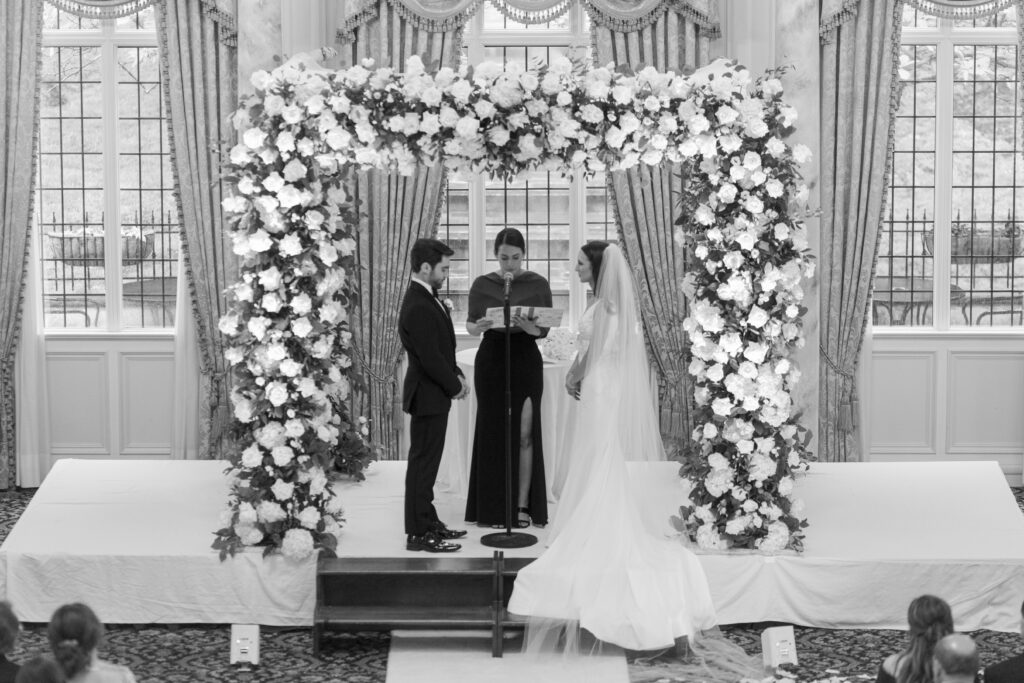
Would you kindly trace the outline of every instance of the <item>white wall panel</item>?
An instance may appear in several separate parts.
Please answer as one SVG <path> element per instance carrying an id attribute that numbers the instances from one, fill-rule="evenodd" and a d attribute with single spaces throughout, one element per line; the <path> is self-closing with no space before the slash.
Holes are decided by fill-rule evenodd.
<path id="1" fill-rule="evenodd" d="M 950 453 L 963 452 L 972 453 L 1008 450 L 1019 452 L 1024 449 L 1024 355 L 1017 353 L 970 353 L 952 352 L 950 356 L 949 385 L 947 401 L 948 449 Z"/>
<path id="2" fill-rule="evenodd" d="M 936 381 L 935 353 L 875 353 L 873 367 L 871 409 L 872 437 L 870 441 L 873 454 L 878 451 L 934 454 L 936 449 L 935 431 Z"/>
<path id="3" fill-rule="evenodd" d="M 174 359 L 166 354 L 138 353 L 121 353 L 120 357 L 119 421 L 120 453 L 125 456 L 170 455 L 173 417 Z"/>
<path id="4" fill-rule="evenodd" d="M 110 425 L 109 377 L 106 353 L 48 353 L 47 358 L 48 401 L 51 449 L 54 455 L 110 455 L 112 451 Z"/>

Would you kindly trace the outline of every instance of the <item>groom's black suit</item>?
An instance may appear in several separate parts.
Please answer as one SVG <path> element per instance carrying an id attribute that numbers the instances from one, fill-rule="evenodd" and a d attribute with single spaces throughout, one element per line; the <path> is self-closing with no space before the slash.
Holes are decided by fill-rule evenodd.
<path id="1" fill-rule="evenodd" d="M 420 536 L 434 529 L 440 522 L 433 504 L 433 489 L 443 450 L 451 400 L 462 391 L 461 375 L 455 359 L 456 337 L 449 313 L 420 282 L 411 282 L 402 303 L 399 318 L 399 335 L 408 357 L 408 366 L 403 389 L 403 410 L 411 415 L 410 439 L 405 492 L 405 530 L 407 534 Z"/>

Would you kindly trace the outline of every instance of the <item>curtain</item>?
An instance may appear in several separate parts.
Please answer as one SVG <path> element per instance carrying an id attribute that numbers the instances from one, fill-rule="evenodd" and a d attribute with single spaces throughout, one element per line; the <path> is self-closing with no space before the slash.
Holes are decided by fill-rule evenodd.
<path id="1" fill-rule="evenodd" d="M 406 177 L 374 171 L 358 174 L 350 189 L 361 202 L 361 223 L 358 238 L 357 258 L 360 268 L 360 308 L 351 321 L 357 354 L 366 383 L 365 390 L 353 392 L 353 414 L 370 418 L 371 441 L 383 447 L 384 458 L 398 460 L 402 429 L 401 394 L 398 387 L 398 373 L 402 350 L 397 331 L 398 309 L 410 278 L 409 249 L 416 238 L 436 235 L 446 175 L 443 166 L 420 167 L 414 176 Z M 381 0 L 371 15 L 359 14 L 362 23 L 349 21 L 340 33 L 345 39 L 340 58 L 346 66 L 371 56 L 379 66 L 390 65 L 401 71 L 408 56 L 420 55 L 425 63 L 457 64 L 461 48 L 461 33 L 467 14 L 452 14 L 442 21 L 418 19 L 396 0 Z"/>
<path id="2" fill-rule="evenodd" d="M 684 253 L 673 241 L 676 218 L 680 215 L 683 184 L 678 165 L 666 163 L 658 167 L 641 167 L 611 174 L 608 182 L 619 229 L 619 237 L 635 279 L 651 358 L 656 369 L 662 433 L 676 443 L 686 442 L 692 430 L 691 402 L 692 388 L 681 351 L 687 346 L 682 322 L 686 315 L 686 304 L 680 285 L 684 271 Z M 716 26 L 661 2 L 646 16 L 610 16 L 592 9 L 597 0 L 589 0 L 596 64 L 627 64 L 635 69 L 648 65 L 678 73 L 687 67 L 695 68 L 709 62 L 710 40 L 718 34 Z"/>
<path id="3" fill-rule="evenodd" d="M 821 57 L 821 164 L 820 311 L 819 458 L 826 461 L 861 460 L 862 454 L 857 415 L 859 410 L 856 380 L 857 365 L 868 317 L 880 230 L 885 209 L 893 143 L 893 124 L 898 103 L 898 75 L 900 31 L 903 1 L 860 0 L 823 15 Z"/>
<path id="4" fill-rule="evenodd" d="M 171 457 L 178 459 L 198 459 L 200 454 L 198 417 L 200 413 L 200 356 L 195 321 L 192 314 L 192 304 L 188 279 L 180 276 L 177 281 L 175 315 L 173 414 L 171 442 Z"/>
<path id="5" fill-rule="evenodd" d="M 0 488 L 9 488 L 16 483 L 16 381 L 14 357 L 19 336 L 20 317 L 30 240 L 35 172 L 35 145 L 38 129 L 38 76 L 41 56 L 40 41 L 42 11 L 40 2 L 1 2 L 0 7 L 0 167 Z"/>
<path id="6" fill-rule="evenodd" d="M 21 312 L 21 332 L 16 353 L 16 373 L 17 423 L 16 427 L 17 461 L 15 484 L 20 487 L 39 487 L 51 467 L 49 436 L 48 385 L 46 359 L 46 340 L 43 332 L 44 318 L 42 310 L 40 240 L 30 238 L 29 255 Z"/>
<path id="7" fill-rule="evenodd" d="M 225 193 L 221 183 L 221 151 L 233 142 L 235 132 L 227 119 L 237 106 L 237 55 L 233 0 L 180 0 L 156 3 L 159 46 L 170 122 L 169 131 L 181 229 L 183 256 L 197 339 L 201 402 L 199 416 L 200 457 L 224 458 L 231 418 L 229 399 L 230 384 L 218 322 L 228 305 L 222 292 L 237 279 L 238 265 L 227 236 L 220 202 Z"/>

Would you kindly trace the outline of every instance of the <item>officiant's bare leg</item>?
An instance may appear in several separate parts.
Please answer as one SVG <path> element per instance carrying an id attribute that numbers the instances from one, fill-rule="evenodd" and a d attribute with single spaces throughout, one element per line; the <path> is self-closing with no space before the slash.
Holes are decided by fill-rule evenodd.
<path id="1" fill-rule="evenodd" d="M 529 496 L 532 477 L 533 453 L 532 430 L 532 399 L 528 396 L 523 403 L 521 414 L 519 442 L 519 484 L 517 508 L 529 508 Z M 530 516 L 526 513 L 519 511 L 516 519 L 521 523 L 530 524 Z"/>

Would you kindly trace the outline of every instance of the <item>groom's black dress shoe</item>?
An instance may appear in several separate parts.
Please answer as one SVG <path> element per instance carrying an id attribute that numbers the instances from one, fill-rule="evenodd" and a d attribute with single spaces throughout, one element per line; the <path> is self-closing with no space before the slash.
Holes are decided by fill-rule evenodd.
<path id="1" fill-rule="evenodd" d="M 450 543 L 446 541 L 433 531 L 430 531 L 422 535 L 407 535 L 407 550 L 414 551 L 425 551 L 435 553 L 445 553 L 454 552 L 460 550 L 462 546 L 460 544 Z"/>
<path id="2" fill-rule="evenodd" d="M 461 538 L 467 536 L 467 530 L 462 530 L 450 529 L 442 522 L 438 521 L 432 528 L 431 531 L 444 540 L 449 540 Z"/>

